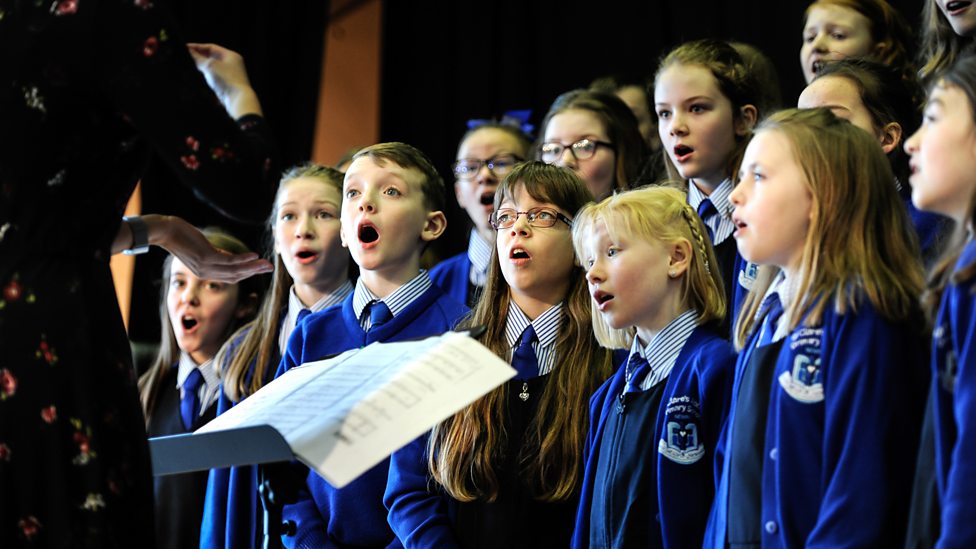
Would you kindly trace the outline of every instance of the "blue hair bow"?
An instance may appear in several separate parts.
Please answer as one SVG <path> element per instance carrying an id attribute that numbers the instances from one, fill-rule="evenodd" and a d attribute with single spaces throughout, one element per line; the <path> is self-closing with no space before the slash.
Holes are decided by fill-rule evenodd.
<path id="1" fill-rule="evenodd" d="M 528 122 L 532 112 L 530 108 L 523 110 L 513 110 L 505 112 L 500 119 L 472 119 L 467 121 L 467 128 L 471 130 L 482 126 L 491 124 L 508 126 L 517 128 L 531 138 L 534 130 L 536 127 Z"/>

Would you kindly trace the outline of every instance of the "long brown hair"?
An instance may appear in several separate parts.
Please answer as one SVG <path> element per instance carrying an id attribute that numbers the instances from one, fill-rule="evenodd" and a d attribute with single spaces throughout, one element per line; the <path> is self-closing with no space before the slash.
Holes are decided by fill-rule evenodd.
<path id="1" fill-rule="evenodd" d="M 591 303 L 581 267 L 573 269 L 571 285 L 563 302 L 564 312 L 556 344 L 557 365 L 541 396 L 537 413 L 530 422 L 525 439 L 517 457 L 521 476 L 532 489 L 534 497 L 543 501 L 565 501 L 571 497 L 581 482 L 583 447 L 589 423 L 588 412 L 589 395 L 610 375 L 610 354 L 596 342 L 591 326 Z M 508 395 L 507 385 L 503 385 L 433 428 L 429 443 L 428 464 L 431 476 L 454 499 L 464 502 L 480 499 L 493 502 L 500 493 L 496 465 L 504 456 L 509 434 L 504 429 Z M 495 195 L 495 208 L 512 197 L 517 188 L 522 188 L 537 201 L 553 204 L 566 211 L 574 213 L 592 198 L 583 181 L 569 170 L 539 162 L 528 162 L 519 165 L 502 181 Z M 498 355 L 507 359 L 510 349 L 505 336 L 506 320 L 512 305 L 509 286 L 500 270 L 497 250 L 493 250 L 486 286 L 474 310 L 462 325 L 487 327 L 480 341 Z"/>
<path id="2" fill-rule="evenodd" d="M 920 45 L 918 52 L 918 63 L 920 67 L 918 74 L 923 83 L 930 83 L 953 64 L 965 50 L 969 49 L 973 43 L 972 37 L 960 36 L 956 34 L 937 4 L 937 0 L 925 0 L 922 12 L 922 23 Z"/>
<path id="3" fill-rule="evenodd" d="M 167 305 L 167 295 L 170 290 L 171 272 L 173 256 L 169 255 L 164 261 L 162 270 L 160 304 L 159 308 L 161 332 L 159 352 L 149 368 L 138 380 L 138 387 L 147 425 L 155 407 L 161 385 L 170 369 L 179 361 L 181 352 L 174 333 Z M 217 228 L 207 228 L 202 230 L 213 247 L 235 254 L 251 252 L 246 245 L 235 237 Z M 238 295 L 236 308 L 246 304 L 248 300 L 256 300 L 262 285 L 260 277 L 252 277 L 238 283 Z M 225 329 L 222 339 L 226 340 L 243 323 L 250 319 L 250 315 L 239 318 L 235 314 Z M 253 306 L 249 311 L 253 315 Z"/>
<path id="4" fill-rule="evenodd" d="M 892 181 L 893 177 L 888 160 L 872 135 L 835 116 L 828 108 L 784 110 L 774 114 L 761 124 L 757 131 L 776 132 L 788 140 L 794 159 L 803 172 L 805 184 L 812 197 L 811 219 L 802 254 L 796 298 L 789 307 L 790 329 L 796 328 L 806 313 L 805 326 L 820 324 L 825 309 L 831 305 L 840 315 L 857 308 L 861 299 L 866 298 L 882 317 L 891 320 L 904 320 L 918 311 L 917 300 L 924 282 L 917 239 Z M 752 329 L 761 300 L 773 279 L 775 267 L 764 266 L 740 312 L 735 330 L 736 344 L 741 349 Z"/>
<path id="5" fill-rule="evenodd" d="M 962 266 L 958 271 L 954 271 L 968 238 L 976 224 L 976 192 L 970 199 L 966 218 L 963 223 L 957 223 L 951 241 L 942 257 L 930 273 L 928 287 L 923 294 L 922 305 L 930 321 L 934 320 L 946 285 L 951 282 L 958 285 L 971 281 L 976 274 L 976 263 Z M 956 88 L 965 94 L 972 112 L 976 112 L 976 54 L 968 54 L 962 57 L 947 70 L 936 85 Z M 973 124 L 976 124 L 976 113 L 972 119 Z"/>
<path id="6" fill-rule="evenodd" d="M 278 367 L 271 359 L 278 344 L 278 333 L 283 309 L 287 306 L 289 294 L 293 281 L 279 254 L 274 252 L 273 228 L 277 217 L 277 205 L 282 191 L 291 181 L 302 178 L 317 180 L 338 190 L 342 197 L 343 174 L 336 169 L 311 163 L 304 163 L 287 170 L 282 176 L 272 210 L 267 222 L 268 236 L 267 250 L 274 265 L 271 288 L 262 303 L 257 317 L 234 334 L 230 341 L 243 337 L 237 348 L 226 345 L 221 348 L 215 361 L 222 379 L 224 394 L 235 403 L 263 387 L 269 368 Z M 247 376 L 251 362 L 254 362 L 254 369 L 248 381 Z"/>

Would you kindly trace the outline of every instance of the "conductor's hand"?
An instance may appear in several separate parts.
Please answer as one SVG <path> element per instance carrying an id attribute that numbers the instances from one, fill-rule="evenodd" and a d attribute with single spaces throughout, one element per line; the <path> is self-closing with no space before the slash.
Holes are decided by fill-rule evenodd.
<path id="1" fill-rule="evenodd" d="M 187 47 L 198 68 L 229 114 L 236 119 L 247 114 L 263 114 L 256 95 L 250 84 L 242 55 L 216 44 L 187 43 Z"/>
<path id="2" fill-rule="evenodd" d="M 175 256 L 198 277 L 230 283 L 235 283 L 255 275 L 270 272 L 274 269 L 271 263 L 259 257 L 257 253 L 234 254 L 215 248 L 201 231 L 180 217 L 150 214 L 140 216 L 147 226 L 149 244 L 162 247 Z M 122 223 L 113 245 L 113 252 L 119 252 L 131 245 L 132 235 L 126 223 Z"/>

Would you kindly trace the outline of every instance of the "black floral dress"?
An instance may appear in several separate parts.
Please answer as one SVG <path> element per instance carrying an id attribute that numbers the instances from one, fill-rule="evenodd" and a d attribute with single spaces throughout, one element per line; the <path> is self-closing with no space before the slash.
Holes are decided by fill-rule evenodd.
<path id="1" fill-rule="evenodd" d="M 128 197 L 151 156 L 168 164 L 178 179 L 211 205 L 234 218 L 259 221 L 270 207 L 273 187 L 269 140 L 261 117 L 249 116 L 235 122 L 227 116 L 201 77 L 157 0 L 0 0 L 0 547 L 152 547 L 152 483 L 143 416 L 137 399 L 134 372 L 109 270 L 109 248 Z"/>

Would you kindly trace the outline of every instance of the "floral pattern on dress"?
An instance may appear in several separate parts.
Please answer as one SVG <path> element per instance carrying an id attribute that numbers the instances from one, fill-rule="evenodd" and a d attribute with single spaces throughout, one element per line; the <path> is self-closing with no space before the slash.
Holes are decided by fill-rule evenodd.
<path id="1" fill-rule="evenodd" d="M 86 426 L 78 419 L 72 417 L 69 421 L 74 429 L 72 439 L 76 446 L 78 454 L 72 459 L 72 463 L 76 465 L 86 465 L 97 456 L 91 445 L 91 438 L 92 432 L 90 426 Z"/>
<path id="2" fill-rule="evenodd" d="M 45 335 L 41 334 L 42 340 L 38 343 L 38 348 L 35 352 L 35 358 L 42 360 L 49 365 L 54 366 L 58 361 L 58 356 L 56 351 L 48 342 Z"/>
<path id="3" fill-rule="evenodd" d="M 17 390 L 17 379 L 9 369 L 4 368 L 0 368 L 0 401 L 3 401 L 14 396 Z"/>
<path id="4" fill-rule="evenodd" d="M 147 547 L 153 545 L 152 478 L 145 428 L 128 347 L 109 275 L 107 250 L 149 150 L 175 168 L 174 175 L 206 201 L 242 219 L 262 220 L 277 179 L 267 159 L 273 149 L 268 128 L 260 117 L 249 116 L 236 123 L 227 116 L 196 70 L 172 24 L 172 16 L 151 0 L 30 0 L 23 2 L 0 2 L 0 35 L 18 42 L 44 44 L 44 48 L 0 51 L 0 81 L 7 83 L 9 93 L 0 93 L 0 110 L 9 124 L 0 124 L 0 140 L 17 146 L 0 150 L 0 293 L 0 500 L 0 547 Z M 96 68 L 76 82 L 78 65 Z"/>
<path id="5" fill-rule="evenodd" d="M 39 520 L 33 516 L 26 516 L 18 521 L 18 526 L 22 538 L 31 541 L 37 536 L 42 526 Z"/>

